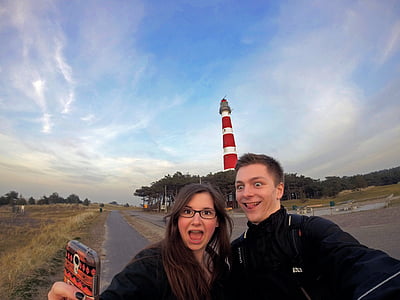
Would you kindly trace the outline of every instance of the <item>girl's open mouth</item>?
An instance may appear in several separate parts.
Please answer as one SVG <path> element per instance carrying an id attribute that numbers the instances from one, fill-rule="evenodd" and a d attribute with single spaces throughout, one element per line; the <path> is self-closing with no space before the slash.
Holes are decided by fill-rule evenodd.
<path id="1" fill-rule="evenodd" d="M 192 242 L 197 243 L 195 242 L 200 242 L 202 240 L 204 233 L 203 231 L 199 230 L 190 230 L 189 232 L 189 236 Z"/>

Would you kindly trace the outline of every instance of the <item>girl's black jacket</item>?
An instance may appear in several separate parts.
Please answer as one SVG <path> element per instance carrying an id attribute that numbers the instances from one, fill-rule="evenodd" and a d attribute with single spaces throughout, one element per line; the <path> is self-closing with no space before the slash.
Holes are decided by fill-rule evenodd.
<path id="1" fill-rule="evenodd" d="M 161 254 L 161 247 L 145 249 L 138 253 L 132 261 L 118 274 L 114 277 L 110 285 L 100 296 L 100 300 L 156 299 L 176 299 L 175 295 L 173 294 L 163 266 Z M 226 285 L 221 282 L 216 282 L 212 288 L 212 295 L 213 299 L 224 299 L 224 286 Z M 228 278 L 225 275 L 225 280 Z"/>
<path id="2" fill-rule="evenodd" d="M 320 217 L 310 217 L 302 216 L 298 226 L 290 225 L 291 216 L 282 208 L 257 225 L 248 222 L 248 230 L 240 237 L 232 242 L 232 269 L 229 289 L 232 299 L 356 299 L 364 300 L 379 299 L 400 299 L 400 262 L 381 251 L 372 249 L 362 245 L 353 237 L 339 228 L 336 224 Z"/>

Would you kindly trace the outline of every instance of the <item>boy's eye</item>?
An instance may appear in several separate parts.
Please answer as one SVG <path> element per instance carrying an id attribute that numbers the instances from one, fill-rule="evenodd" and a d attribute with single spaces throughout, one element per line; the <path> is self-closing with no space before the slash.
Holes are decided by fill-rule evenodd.
<path id="1" fill-rule="evenodd" d="M 259 187 L 263 185 L 259 182 L 256 182 L 254 185 L 257 187 Z"/>
<path id="2" fill-rule="evenodd" d="M 243 186 L 241 185 L 239 185 L 235 187 L 237 188 L 235 189 L 239 190 L 243 189 Z"/>

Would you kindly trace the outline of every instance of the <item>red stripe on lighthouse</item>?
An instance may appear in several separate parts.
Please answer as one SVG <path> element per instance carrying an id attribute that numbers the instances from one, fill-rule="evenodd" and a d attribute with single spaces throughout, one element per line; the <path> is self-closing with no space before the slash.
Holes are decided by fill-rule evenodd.
<path id="1" fill-rule="evenodd" d="M 224 149 L 226 147 L 235 147 L 235 143 L 233 134 L 227 134 L 223 135 L 223 145 Z"/>
<path id="2" fill-rule="evenodd" d="M 222 128 L 232 128 L 232 126 L 230 116 L 225 116 L 227 117 L 223 117 L 222 120 Z"/>
<path id="3" fill-rule="evenodd" d="M 237 159 L 237 154 L 227 154 L 225 155 L 224 156 L 224 170 L 234 169 L 236 165 Z"/>

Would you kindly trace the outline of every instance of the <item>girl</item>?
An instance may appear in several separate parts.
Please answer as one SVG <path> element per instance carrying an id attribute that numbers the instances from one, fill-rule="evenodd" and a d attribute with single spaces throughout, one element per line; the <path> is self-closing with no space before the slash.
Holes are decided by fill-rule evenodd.
<path id="1" fill-rule="evenodd" d="M 188 184 L 181 189 L 175 199 L 166 229 L 165 238 L 160 242 L 152 245 L 138 253 L 133 260 L 118 274 L 114 277 L 110 285 L 100 296 L 100 300 L 136 299 L 224 299 L 224 294 L 223 288 L 228 275 L 228 267 L 227 262 L 230 250 L 230 236 L 232 229 L 232 222 L 225 210 L 225 201 L 222 195 L 212 186 L 205 184 Z M 77 289 L 62 282 L 54 284 L 48 296 L 48 300 L 79 299 L 81 295 Z"/>

